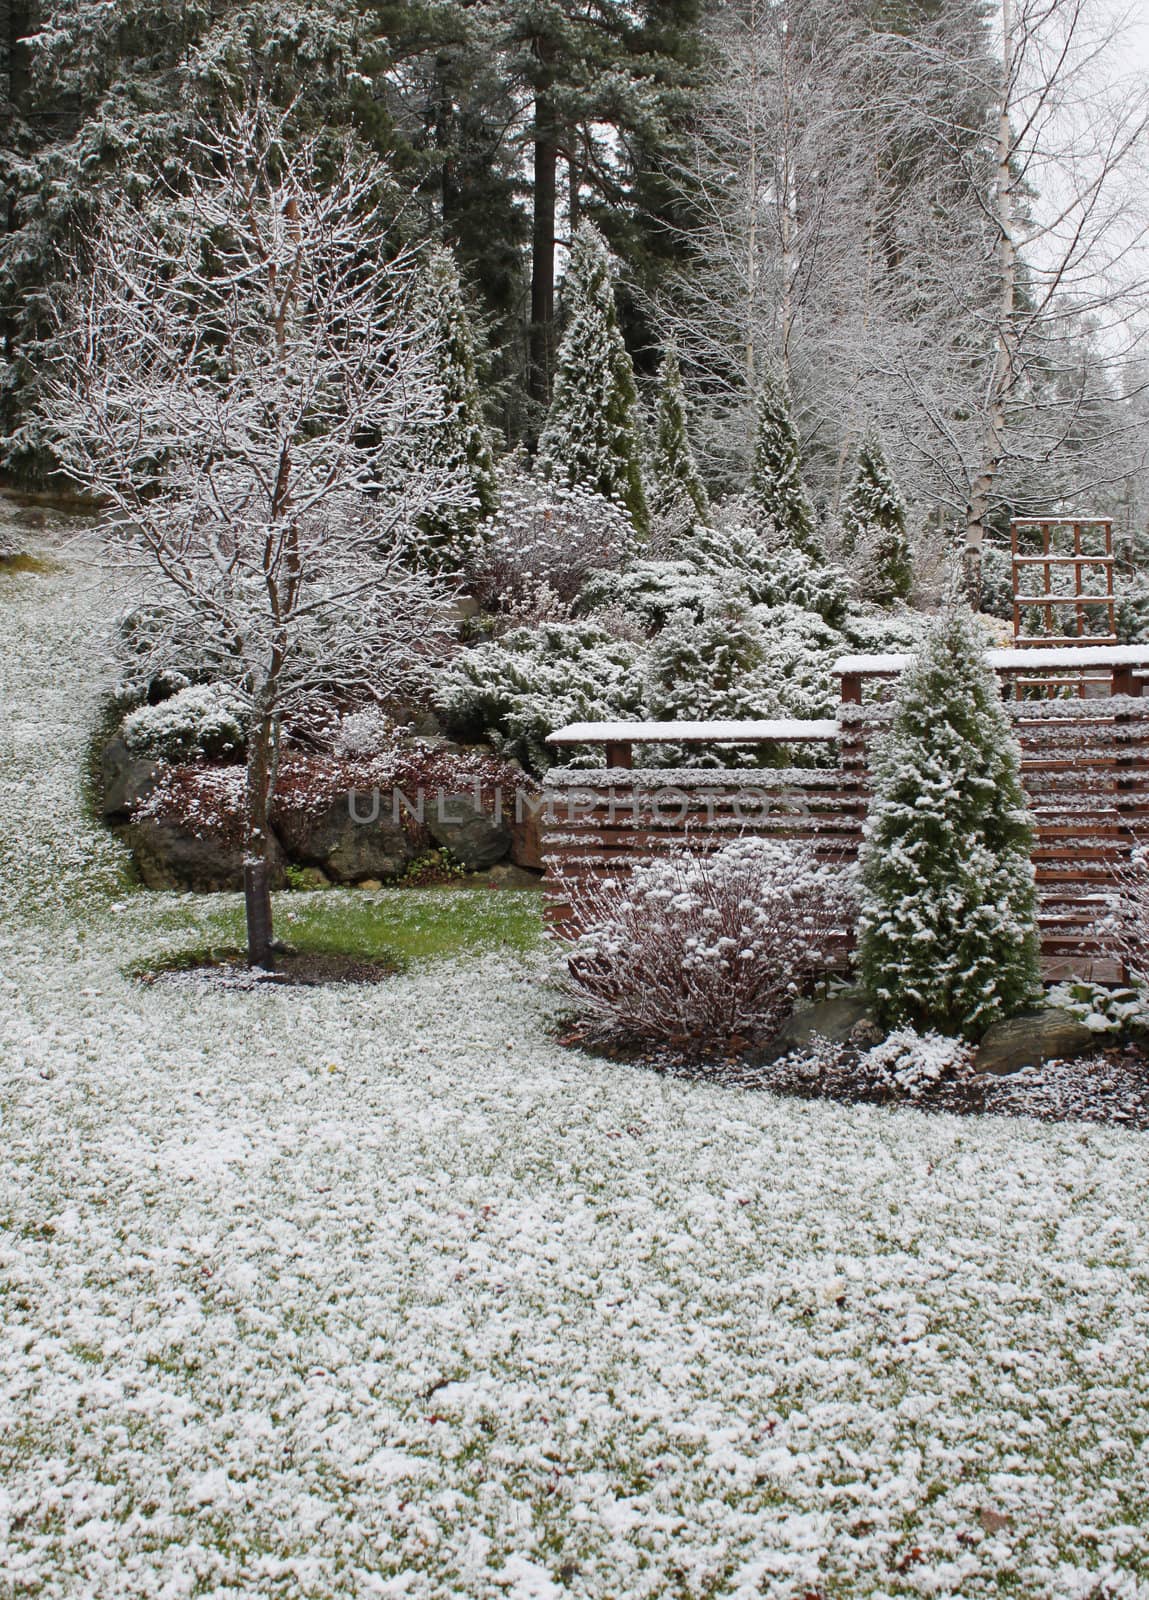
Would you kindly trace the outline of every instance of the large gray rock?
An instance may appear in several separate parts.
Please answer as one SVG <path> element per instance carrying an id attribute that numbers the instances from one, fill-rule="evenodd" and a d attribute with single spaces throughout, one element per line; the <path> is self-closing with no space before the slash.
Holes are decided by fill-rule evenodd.
<path id="1" fill-rule="evenodd" d="M 427 807 L 426 824 L 436 843 L 447 850 L 469 871 L 483 870 L 502 860 L 510 852 L 512 841 L 511 827 L 506 820 L 495 821 L 471 793 L 439 796 Z"/>
<path id="2" fill-rule="evenodd" d="M 396 822 L 382 799 L 377 807 L 372 794 L 344 792 L 318 816 L 301 813 L 276 815 L 276 828 L 291 860 L 319 868 L 336 882 L 352 883 L 367 879 L 385 880 L 401 875 L 417 852 L 401 824 Z"/>
<path id="3" fill-rule="evenodd" d="M 974 1067 L 979 1072 L 1006 1074 L 1050 1060 L 1064 1060 L 1083 1054 L 1097 1047 L 1096 1035 L 1068 1011 L 1057 1008 L 1042 1008 L 993 1024 L 984 1035 L 974 1058 Z"/>
<path id="4" fill-rule="evenodd" d="M 127 829 L 127 837 L 143 882 L 148 888 L 161 890 L 228 891 L 243 889 L 243 846 L 225 842 L 217 835 L 198 836 L 176 823 L 145 817 L 134 820 Z M 282 888 L 285 882 L 285 862 L 279 841 L 272 835 L 269 854 L 272 888 Z"/>
<path id="5" fill-rule="evenodd" d="M 840 1044 L 853 1044 L 861 1048 L 868 1048 L 885 1037 L 885 1031 L 876 1024 L 870 1002 L 858 996 L 841 996 L 817 1003 L 791 1016 L 769 1043 L 750 1053 L 747 1058 L 751 1062 L 770 1062 L 792 1051 L 807 1048 L 814 1034 Z"/>
<path id="6" fill-rule="evenodd" d="M 102 815 L 109 820 L 126 818 L 155 787 L 160 763 L 151 757 L 135 755 L 128 748 L 122 737 L 117 734 L 104 748 L 101 754 Z"/>

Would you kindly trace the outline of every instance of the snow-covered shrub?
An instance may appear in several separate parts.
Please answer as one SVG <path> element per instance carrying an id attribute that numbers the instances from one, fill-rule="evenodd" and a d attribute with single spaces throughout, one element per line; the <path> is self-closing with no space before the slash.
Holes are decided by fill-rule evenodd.
<path id="1" fill-rule="evenodd" d="M 700 620 L 691 611 L 676 612 L 649 645 L 646 663 L 646 700 L 651 716 L 660 720 L 709 720 L 763 716 L 762 687 L 758 674 L 765 655 L 763 632 L 745 606 L 732 602 L 709 606 Z"/>
<path id="2" fill-rule="evenodd" d="M 863 599 L 882 605 L 909 598 L 913 580 L 911 553 L 906 530 L 906 504 L 876 434 L 865 438 L 859 451 L 855 475 L 842 500 L 841 515 L 844 554 L 851 559 L 851 570 L 855 573 L 858 593 Z"/>
<path id="3" fill-rule="evenodd" d="M 770 713 L 792 718 L 813 719 L 835 717 L 840 697 L 840 681 L 832 668 L 844 651 L 844 638 L 815 612 L 793 605 L 757 606 L 752 614 L 763 638 L 763 654 L 759 677 L 759 704 L 770 708 Z"/>
<path id="4" fill-rule="evenodd" d="M 544 771 L 557 759 L 544 743 L 548 733 L 571 721 L 642 718 L 646 713 L 640 651 L 634 644 L 590 623 L 547 623 L 537 627 L 513 629 L 497 641 L 463 651 L 436 679 L 435 704 L 449 730 L 463 738 L 489 737 L 497 748 L 515 756 L 536 771 Z"/>
<path id="5" fill-rule="evenodd" d="M 149 756 L 173 762 L 238 757 L 243 753 L 247 735 L 245 710 L 235 695 L 225 684 L 190 685 L 155 706 L 144 706 L 129 714 L 123 721 L 121 733 L 127 747 L 134 755 Z"/>
<path id="6" fill-rule="evenodd" d="M 701 618 L 688 611 L 675 614 L 649 644 L 646 657 L 646 702 L 653 717 L 664 720 L 751 719 L 769 717 L 817 718 L 833 715 L 839 693 L 832 667 L 844 641 L 815 614 L 793 606 L 748 608 L 741 600 L 720 597 L 707 606 Z M 676 752 L 670 764 L 696 764 L 696 757 Z"/>
<path id="7" fill-rule="evenodd" d="M 700 621 L 720 590 L 720 581 L 688 559 L 636 561 L 623 571 L 601 571 L 591 574 L 581 588 L 576 610 L 593 618 L 602 609 L 621 609 L 633 617 L 650 633 L 662 627 L 672 615 L 690 612 Z"/>
<path id="8" fill-rule="evenodd" d="M 929 1030 L 921 1034 L 911 1026 L 893 1031 L 883 1042 L 865 1052 L 859 1065 L 859 1074 L 879 1088 L 887 1088 L 892 1096 L 914 1098 L 927 1094 L 945 1079 L 968 1075 L 974 1053 L 964 1041 Z"/>
<path id="9" fill-rule="evenodd" d="M 766 1065 L 763 1080 L 776 1091 L 820 1096 L 847 1102 L 931 1101 L 934 1105 L 967 1105 L 972 1091 L 974 1051 L 966 1042 L 932 1031 L 921 1033 L 911 1027 L 902 1027 L 869 1049 L 860 1049 L 849 1043 L 813 1035 L 807 1045 Z"/>
<path id="10" fill-rule="evenodd" d="M 575 231 L 563 288 L 564 331 L 557 355 L 553 396 L 539 444 L 539 461 L 544 476 L 567 485 L 583 484 L 626 508 L 636 533 L 647 533 L 648 513 L 641 469 L 637 391 L 632 363 L 619 326 L 614 297 L 612 261 L 604 239 L 591 222 L 583 221 Z"/>
<path id="11" fill-rule="evenodd" d="M 753 605 L 794 605 L 815 613 L 832 626 L 839 627 L 845 619 L 850 593 L 849 579 L 841 568 L 821 563 L 793 545 L 774 543 L 771 529 L 763 531 L 745 524 L 726 522 L 719 526 L 699 529 L 682 553 L 697 571 L 739 586 Z"/>
<path id="12" fill-rule="evenodd" d="M 570 487 L 541 481 L 518 472 L 502 484 L 498 512 L 486 523 L 486 543 L 470 567 L 471 589 L 486 609 L 508 614 L 536 601 L 543 585 L 564 605 L 573 601 L 587 575 L 600 569 L 614 570 L 627 562 L 633 546 L 633 531 L 626 513 L 617 505 L 580 483 Z"/>
<path id="13" fill-rule="evenodd" d="M 651 511 L 662 525 L 677 522 L 681 534 L 687 534 L 709 520 L 709 500 L 693 454 L 688 431 L 688 407 L 676 349 L 672 345 L 666 352 L 661 366 L 650 471 L 652 483 Z"/>
<path id="14" fill-rule="evenodd" d="M 753 496 L 761 514 L 773 521 L 788 546 L 800 549 L 817 559 L 821 556 L 817 546 L 813 509 L 802 480 L 799 437 L 793 420 L 789 386 L 783 369 L 776 366 L 767 369 L 762 379 L 757 402 L 752 477 Z"/>
<path id="15" fill-rule="evenodd" d="M 584 932 L 567 956 L 568 989 L 601 1035 L 665 1046 L 686 1057 L 732 1049 L 756 1037 L 769 1037 L 792 1008 L 804 977 L 825 964 L 835 930 L 841 927 L 843 903 L 838 876 L 820 867 L 804 846 L 748 837 L 734 842 L 709 857 L 681 854 L 651 865 L 636 867 L 628 879 L 585 879 L 572 886 L 575 914 Z"/>
<path id="16" fill-rule="evenodd" d="M 583 586 L 578 599 L 578 610 L 590 614 L 607 605 L 622 606 L 640 618 L 650 631 L 662 626 L 673 613 L 689 610 L 700 620 L 718 597 L 740 599 L 753 606 L 793 606 L 816 614 L 832 627 L 840 626 L 847 614 L 849 583 L 842 569 L 818 563 L 795 547 L 772 547 L 758 530 L 745 524 L 727 524 L 721 527 L 699 527 L 687 538 L 676 541 L 669 559 L 636 561 L 624 571 L 594 573 Z"/>
<path id="17" fill-rule="evenodd" d="M 952 608 L 935 621 L 898 688 L 891 730 L 877 742 L 871 760 L 874 788 L 860 861 L 859 965 L 863 980 L 885 1018 L 975 1037 L 998 1018 L 1020 1008 L 1034 992 L 1038 979 L 1034 873 L 1030 855 L 1033 832 L 1020 777 L 1020 752 L 977 623 L 966 608 Z"/>
<path id="18" fill-rule="evenodd" d="M 853 653 L 912 653 L 919 648 L 929 620 L 926 615 L 905 605 L 881 608 L 862 605 L 850 607 L 841 629 Z"/>
<path id="19" fill-rule="evenodd" d="M 352 759 L 366 759 L 383 753 L 393 748 L 396 738 L 395 725 L 378 705 L 372 704 L 341 715 L 329 735 L 332 750 L 337 757 Z"/>

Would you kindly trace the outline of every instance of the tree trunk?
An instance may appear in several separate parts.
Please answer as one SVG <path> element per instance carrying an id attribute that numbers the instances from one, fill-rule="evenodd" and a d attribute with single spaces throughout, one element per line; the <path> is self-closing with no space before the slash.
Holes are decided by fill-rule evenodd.
<path id="1" fill-rule="evenodd" d="M 247 774 L 247 830 L 244 872 L 245 906 L 249 966 L 270 969 L 273 964 L 269 853 L 271 833 L 270 812 L 278 761 L 279 719 L 275 714 L 262 714 L 255 719 L 250 735 Z"/>
<path id="2" fill-rule="evenodd" d="M 1013 138 L 1010 122 L 1010 96 L 1014 72 L 1014 44 L 1012 0 L 1002 0 L 1002 74 L 999 107 L 995 183 L 995 210 L 998 233 L 997 251 L 998 295 L 994 361 L 988 396 L 980 469 L 972 480 L 966 514 L 964 568 L 969 603 L 977 610 L 980 606 L 982 550 L 990 512 L 992 492 L 1006 454 L 1006 411 L 1009 394 L 1015 382 L 1017 350 L 1016 307 L 1017 257 L 1013 234 L 1013 176 L 1012 172 Z"/>
<path id="3" fill-rule="evenodd" d="M 546 39 L 536 39 L 534 52 L 539 64 L 534 113 L 534 146 L 531 305 L 528 388 L 531 397 L 541 408 L 549 405 L 555 352 L 555 227 L 558 151 L 557 113 L 549 89 L 552 48 Z"/>

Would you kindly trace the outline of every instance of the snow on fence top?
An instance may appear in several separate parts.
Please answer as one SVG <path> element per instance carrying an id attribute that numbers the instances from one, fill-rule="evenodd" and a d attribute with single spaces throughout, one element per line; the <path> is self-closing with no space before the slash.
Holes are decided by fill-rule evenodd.
<path id="1" fill-rule="evenodd" d="M 996 670 L 1008 671 L 1041 668 L 1121 666 L 1149 666 L 1149 645 L 1107 646 L 1075 646 L 992 649 L 986 650 L 986 661 Z M 844 676 L 894 676 L 904 671 L 913 659 L 912 654 L 875 654 L 842 657 L 834 663 L 834 673 Z"/>
<path id="2" fill-rule="evenodd" d="M 711 721 L 643 722 L 587 722 L 570 724 L 548 735 L 546 743 L 554 745 L 586 744 L 675 743 L 731 743 L 771 741 L 835 741 L 838 735 L 838 723 L 834 720 L 716 720 Z"/>

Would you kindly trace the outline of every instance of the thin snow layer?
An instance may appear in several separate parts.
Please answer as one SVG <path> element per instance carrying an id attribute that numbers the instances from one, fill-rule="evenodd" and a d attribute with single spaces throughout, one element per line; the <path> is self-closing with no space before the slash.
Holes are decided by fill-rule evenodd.
<path id="1" fill-rule="evenodd" d="M 548 735 L 548 744 L 573 744 L 610 742 L 675 743 L 704 743 L 782 741 L 837 740 L 839 730 L 835 720 L 740 720 L 645 722 L 587 722 L 570 724 Z"/>
<path id="2" fill-rule="evenodd" d="M 1109 666 L 1149 666 L 1149 644 L 1117 646 L 1070 646 L 990 649 L 986 651 L 987 662 L 995 669 Z M 910 654 L 889 653 L 845 656 L 834 662 L 833 671 L 839 675 L 862 674 L 895 675 L 905 670 L 913 658 Z"/>
<path id="3" fill-rule="evenodd" d="M 197 928 L 219 902 L 118 889 L 118 848 L 83 817 L 77 773 L 101 655 L 88 596 L 77 576 L 0 579 L 2 701 L 22 735 L 6 745 L 2 806 L 5 919 L 0 926 L 0 1283 L 0 1593 L 101 1596 L 707 1597 L 1149 1595 L 1148 1148 L 1142 1137 L 1104 1130 L 808 1104 L 688 1083 L 589 1058 L 553 1043 L 537 967 L 494 957 L 428 967 L 376 988 L 214 994 L 129 984 L 119 966 Z"/>

